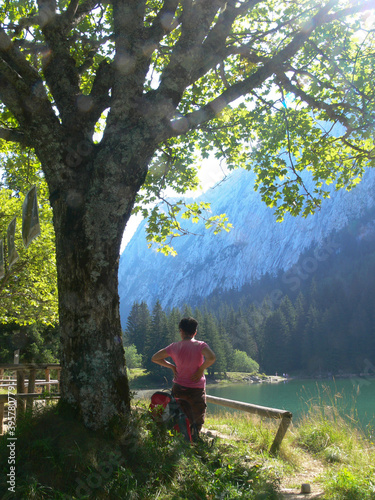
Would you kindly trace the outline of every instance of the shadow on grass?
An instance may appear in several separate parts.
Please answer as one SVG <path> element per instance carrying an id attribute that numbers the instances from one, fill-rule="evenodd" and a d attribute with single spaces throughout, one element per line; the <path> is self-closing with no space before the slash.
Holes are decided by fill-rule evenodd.
<path id="1" fill-rule="evenodd" d="M 17 423 L 16 460 L 16 494 L 8 490 L 9 452 L 7 434 L 0 438 L 0 489 L 3 499 L 96 499 L 180 499 L 194 500 L 210 498 L 231 499 L 270 499 L 277 498 L 275 481 L 268 477 L 263 477 L 258 468 L 250 467 L 234 456 L 226 456 L 222 449 L 206 438 L 193 445 L 155 424 L 145 408 L 138 408 L 129 416 L 115 419 L 107 432 L 93 432 L 84 427 L 70 407 L 60 403 L 55 406 L 39 411 L 38 415 L 27 415 Z"/>

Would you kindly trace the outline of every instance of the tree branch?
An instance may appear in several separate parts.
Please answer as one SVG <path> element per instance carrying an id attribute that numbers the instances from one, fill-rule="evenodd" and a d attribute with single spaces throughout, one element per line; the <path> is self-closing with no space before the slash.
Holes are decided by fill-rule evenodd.
<path id="1" fill-rule="evenodd" d="M 114 70 L 114 80 L 112 90 L 112 99 L 113 105 L 108 118 L 111 123 L 113 115 L 114 118 L 120 110 L 133 108 L 137 106 L 137 101 L 141 98 L 143 91 L 143 87 L 146 77 L 151 54 L 147 52 L 143 43 L 145 35 L 144 19 L 145 5 L 145 0 L 113 0 L 113 11 L 115 43 L 116 53 L 113 66 Z M 113 119 L 117 122 L 117 117 Z"/>
<path id="2" fill-rule="evenodd" d="M 325 22 L 325 17 L 335 2 L 335 0 L 331 0 L 308 22 L 302 28 L 287 45 L 255 71 L 252 75 L 240 82 L 235 83 L 229 88 L 222 92 L 222 94 L 198 110 L 188 114 L 183 117 L 184 127 L 172 126 L 167 130 L 163 130 L 166 135 L 162 140 L 166 140 L 167 138 L 180 135 L 188 130 L 194 129 L 198 127 L 202 124 L 214 118 L 231 102 L 261 86 L 272 74 L 283 69 L 282 64 L 286 61 L 290 60 L 299 50 L 317 27 Z"/>
<path id="3" fill-rule="evenodd" d="M 249 0 L 244 2 L 238 7 L 236 7 L 236 3 L 227 4 L 225 9 L 220 15 L 215 25 L 208 34 L 202 46 L 200 68 L 200 74 L 196 76 L 198 78 L 214 67 L 229 54 L 226 47 L 226 41 L 231 32 L 232 26 L 235 19 L 254 8 L 260 0 Z"/>
<path id="4" fill-rule="evenodd" d="M 32 26 L 41 24 L 40 23 L 40 18 L 38 14 L 36 14 L 28 17 L 22 18 L 19 20 L 18 24 L 9 23 L 6 28 L 13 31 L 15 36 L 18 36 L 24 29 L 28 29 Z"/>
<path id="5" fill-rule="evenodd" d="M 319 101 L 296 86 L 292 84 L 292 83 L 283 71 L 280 70 L 275 73 L 281 84 L 284 89 L 291 92 L 305 102 L 312 108 L 322 110 L 324 110 L 329 117 L 334 121 L 338 121 L 350 132 L 352 128 L 348 119 L 344 114 L 338 113 L 334 110 L 334 105 Z"/>
<path id="6" fill-rule="evenodd" d="M 147 42 L 157 45 L 167 32 L 168 33 L 174 29 L 179 23 L 176 22 L 175 17 L 176 10 L 180 0 L 165 0 L 163 6 L 159 11 L 152 24 L 149 28 L 147 28 L 145 33 Z"/>
<path id="7" fill-rule="evenodd" d="M 91 47 L 85 60 L 78 68 L 78 72 L 80 76 L 81 75 L 88 69 L 93 65 L 95 56 L 97 55 L 98 51 L 98 50 L 102 45 L 111 40 L 113 40 L 113 36 L 106 36 L 108 37 L 103 37 L 98 41 L 93 42 L 89 40 L 87 40 L 88 44 Z"/>
<path id="8" fill-rule="evenodd" d="M 104 110 L 110 107 L 111 101 L 110 91 L 112 87 L 113 83 L 114 70 L 113 65 L 109 64 L 105 59 L 99 65 L 92 87 L 91 92 L 87 99 L 92 103 L 90 111 L 86 113 L 83 111 L 81 112 L 86 114 L 86 123 L 88 132 L 91 132 Z"/>
<path id="9" fill-rule="evenodd" d="M 32 110 L 31 106 L 35 100 L 32 95 L 29 86 L 25 83 L 21 77 L 7 62 L 0 58 L 0 98 L 18 120 L 20 124 L 22 124 L 28 121 Z M 25 106 L 28 102 L 29 107 Z"/>
<path id="10" fill-rule="evenodd" d="M 24 132 L 20 129 L 18 128 L 5 128 L 1 127 L 0 130 L 0 139 L 11 142 L 15 142 L 25 146 L 31 146 L 31 145 L 25 136 Z"/>
<path id="11" fill-rule="evenodd" d="M 19 74 L 26 80 L 27 80 L 29 85 L 32 85 L 42 80 L 38 72 L 26 59 L 22 53 L 14 44 L 10 38 L 2 27 L 0 27 L 0 54 L 3 60 L 15 71 Z"/>
<path id="12" fill-rule="evenodd" d="M 38 72 L 27 60 L 24 55 L 14 44 L 11 39 L 4 30 L 0 27 L 0 66 L 1 70 L 0 79 L 0 97 L 17 119 L 21 125 L 30 121 L 32 115 L 39 114 L 46 104 L 50 106 L 41 77 Z"/>
<path id="13" fill-rule="evenodd" d="M 375 148 L 374 148 L 367 150 L 364 149 L 359 147 L 351 142 L 350 142 L 344 137 L 343 139 L 342 137 L 342 142 L 348 146 L 355 151 L 357 151 L 360 155 L 361 156 L 365 156 L 371 159 L 375 158 Z"/>
<path id="14" fill-rule="evenodd" d="M 343 79 L 343 80 L 348 86 L 349 87 L 353 89 L 365 99 L 370 99 L 362 92 L 350 81 L 345 77 L 345 75 L 338 65 L 330 58 L 312 41 L 310 41 L 310 44 L 318 54 L 320 54 L 323 58 L 325 60 L 331 65 L 338 74 L 340 74 Z"/>
<path id="15" fill-rule="evenodd" d="M 79 0 L 71 0 L 65 12 L 63 13 L 62 17 L 65 21 L 66 23 L 70 25 L 75 17 L 76 16 L 79 5 Z M 92 3 L 94 2 L 89 2 Z"/>
<path id="16" fill-rule="evenodd" d="M 49 0 L 46 4 L 42 0 L 38 0 L 40 15 L 45 10 L 51 14 L 42 28 L 43 33 L 50 50 L 42 59 L 43 71 L 48 85 L 54 98 L 56 105 L 59 110 L 60 116 L 64 125 L 74 131 L 81 126 L 76 121 L 76 97 L 80 94 L 79 83 L 79 76 L 75 61 L 71 55 L 68 41 L 66 37 L 66 28 L 61 21 L 62 18 L 51 13 L 55 7 L 54 0 Z M 63 73 L 64 79 L 60 78 Z"/>
<path id="17" fill-rule="evenodd" d="M 353 6 L 346 9 L 341 10 L 335 13 L 328 16 L 327 17 L 327 22 L 329 23 L 335 20 L 339 20 L 351 15 L 369 10 L 373 10 L 375 7 L 375 1 L 373 0 L 369 0 L 365 2 L 358 2 L 358 4 Z"/>
<path id="18" fill-rule="evenodd" d="M 69 5 L 67 9 L 60 16 L 60 22 L 64 29 L 66 34 L 75 26 L 80 22 L 94 9 L 101 3 L 99 0 L 87 0 L 79 4 L 79 0 L 71 0 Z"/>
<path id="19" fill-rule="evenodd" d="M 183 3 L 183 13 L 181 16 L 181 34 L 179 39 L 175 46 L 169 62 L 161 75 L 159 88 L 157 92 L 157 98 L 163 98 L 170 99 L 173 105 L 177 107 L 187 86 L 192 82 L 196 80 L 197 71 L 200 69 L 203 55 L 202 52 L 202 44 L 219 9 L 224 6 L 224 0 L 218 0 L 202 1 L 194 3 L 194 6 L 190 0 Z M 205 51 L 204 57 L 210 58 L 211 52 Z"/>
<path id="20" fill-rule="evenodd" d="M 143 21 L 144 17 L 145 4 L 145 0 L 112 0 L 113 10 L 114 28 L 116 44 L 116 51 L 121 54 L 128 53 L 132 55 L 135 55 L 139 49 L 140 39 L 143 42 L 145 30 Z"/>
<path id="21" fill-rule="evenodd" d="M 23 30 L 35 26 L 45 27 L 54 17 L 60 25 L 64 27 L 65 33 L 67 33 L 85 17 L 90 12 L 101 2 L 98 0 L 87 0 L 80 4 L 79 5 L 79 0 L 72 0 L 65 11 L 60 14 L 56 14 L 56 7 L 54 1 L 44 2 L 38 13 L 20 19 L 17 25 L 11 23 L 6 27 L 13 30 L 15 35 L 19 35 Z M 42 3 L 39 0 L 38 5 Z"/>

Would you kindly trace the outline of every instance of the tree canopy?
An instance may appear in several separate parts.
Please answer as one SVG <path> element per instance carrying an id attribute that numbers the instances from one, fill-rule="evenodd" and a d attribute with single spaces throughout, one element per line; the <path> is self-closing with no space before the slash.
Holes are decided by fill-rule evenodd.
<path id="1" fill-rule="evenodd" d="M 198 185 L 197 169 L 201 160 L 213 152 L 217 159 L 224 159 L 231 168 L 252 166 L 258 173 L 258 186 L 266 203 L 276 207 L 280 220 L 284 211 L 309 213 L 319 206 L 319 198 L 325 195 L 323 183 L 336 181 L 339 187 L 355 185 L 366 166 L 372 166 L 374 161 L 373 132 L 374 114 L 373 63 L 374 57 L 373 2 L 359 1 L 300 2 L 222 1 L 124 1 L 102 2 L 86 0 L 28 1 L 3 3 L 1 18 L 2 125 L 0 137 L 32 147 L 28 114 L 36 113 L 49 119 L 58 127 L 79 131 L 80 142 L 64 145 L 69 168 L 77 167 L 92 150 L 92 137 L 98 145 L 108 137 L 110 126 L 120 134 L 127 132 L 115 116 L 126 106 L 139 109 L 146 122 L 151 121 L 156 147 L 150 159 L 147 177 L 138 195 L 135 209 L 150 217 L 149 237 L 162 244 L 168 235 L 182 230 L 175 215 L 186 208 L 186 216 L 199 217 L 207 206 L 185 207 L 182 201 L 168 207 L 168 215 L 146 205 L 162 198 L 164 188 L 171 185 L 178 194 Z M 317 186 L 313 194 L 305 190 L 301 173 L 306 168 L 311 171 Z M 224 226 L 225 220 L 210 219 L 206 224 Z M 94 134 L 104 130 L 101 142 Z"/>
<path id="2" fill-rule="evenodd" d="M 149 237 L 163 246 L 170 234 L 180 234 L 181 227 L 175 216 L 180 212 L 191 218 L 204 217 L 216 231 L 226 226 L 225 218 L 204 213 L 207 207 L 179 202 L 170 204 L 165 212 L 148 205 L 162 198 L 168 185 L 180 193 L 197 186 L 197 166 L 210 155 L 232 167 L 254 168 L 258 177 L 257 187 L 266 203 L 274 208 L 280 221 L 284 212 L 310 214 L 318 205 L 326 182 L 336 182 L 338 187 L 351 187 L 360 179 L 363 169 L 374 164 L 373 128 L 374 124 L 374 58 L 373 1 L 353 0 L 300 1 L 218 0 L 20 0 L 0 4 L 0 134 L 2 149 L 15 142 L 24 152 L 31 151 L 38 158 L 48 186 L 55 230 L 62 354 L 62 398 L 77 407 L 89 427 L 100 428 L 114 415 L 130 408 L 118 314 L 117 275 L 119 250 L 123 231 L 133 209 L 149 217 Z M 307 192 L 302 176 L 306 168 L 317 184 L 313 192 Z"/>

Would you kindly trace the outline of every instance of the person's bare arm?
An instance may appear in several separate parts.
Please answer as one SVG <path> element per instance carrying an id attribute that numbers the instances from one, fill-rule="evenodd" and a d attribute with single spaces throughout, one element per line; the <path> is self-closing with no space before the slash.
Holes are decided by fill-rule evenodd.
<path id="1" fill-rule="evenodd" d="M 162 349 L 156 353 L 151 357 L 151 361 L 155 363 L 170 369 L 173 371 L 174 375 L 175 377 L 177 372 L 176 370 L 176 366 L 165 359 L 170 356 L 169 355 L 166 351 L 166 349 Z"/>
<path id="2" fill-rule="evenodd" d="M 202 349 L 202 353 L 204 356 L 205 360 L 195 373 L 191 376 L 191 380 L 193 381 L 197 381 L 201 379 L 204 373 L 204 370 L 213 364 L 216 360 L 216 356 L 214 352 L 207 346 Z"/>

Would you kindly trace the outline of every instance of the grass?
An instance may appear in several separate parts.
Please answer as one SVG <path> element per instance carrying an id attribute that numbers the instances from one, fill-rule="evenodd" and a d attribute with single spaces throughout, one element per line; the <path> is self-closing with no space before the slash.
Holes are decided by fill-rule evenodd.
<path id="1" fill-rule="evenodd" d="M 329 412 L 314 405 L 297 425 L 292 425 L 283 442 L 278 456 L 270 456 L 268 452 L 275 435 L 278 423 L 238 412 L 207 415 L 205 426 L 209 433 L 202 436 L 201 442 L 191 445 L 154 423 L 147 410 L 148 401 L 136 401 L 130 418 L 117 420 L 106 433 L 95 433 L 86 429 L 79 423 L 70 409 L 60 404 L 46 408 L 18 423 L 16 448 L 17 498 L 28 499 L 87 499 L 172 500 L 260 499 L 270 500 L 279 498 L 279 488 L 287 482 L 297 488 L 301 485 L 301 471 L 307 471 L 313 462 L 320 465 L 320 476 L 315 479 L 324 491 L 324 500 L 375 500 L 375 447 L 372 434 L 364 435 L 355 421 L 342 417 L 333 405 Z M 7 492 L 6 475 L 9 471 L 6 436 L 0 440 L 0 491 Z M 14 498 L 13 493 L 8 493 L 2 499 Z M 315 487 L 312 475 L 307 480 Z"/>
<path id="2" fill-rule="evenodd" d="M 296 443 L 300 448 L 304 449 L 322 461 L 325 467 L 321 478 L 326 494 L 325 498 L 335 500 L 366 500 L 375 499 L 375 447 L 373 430 L 368 428 L 365 434 L 357 422 L 351 418 L 347 418 L 341 414 L 339 408 L 333 404 L 328 415 L 324 409 L 315 408 L 308 413 L 297 428 Z"/>
<path id="3" fill-rule="evenodd" d="M 18 424 L 16 448 L 17 498 L 28 499 L 113 499 L 120 498 L 145 500 L 150 499 L 246 499 L 262 498 L 271 500 L 277 498 L 278 475 L 263 466 L 266 460 L 249 453 L 245 446 L 238 447 L 206 436 L 193 446 L 154 423 L 144 403 L 138 403 L 128 420 L 120 419 L 112 425 L 109 431 L 102 434 L 89 431 L 79 423 L 69 409 L 60 404 L 43 410 L 35 417 L 27 416 Z M 0 491 L 7 491 L 6 475 L 9 471 L 7 441 L 6 436 L 0 440 Z M 13 493 L 9 492 L 2 499 L 14 498 Z"/>
<path id="4" fill-rule="evenodd" d="M 144 369 L 140 368 L 133 368 L 128 371 L 129 385 L 131 390 L 148 389 L 156 389 L 164 387 L 170 387 L 171 383 L 165 379 L 166 380 L 157 380 L 150 374 Z"/>

